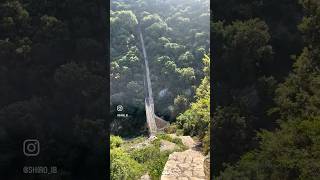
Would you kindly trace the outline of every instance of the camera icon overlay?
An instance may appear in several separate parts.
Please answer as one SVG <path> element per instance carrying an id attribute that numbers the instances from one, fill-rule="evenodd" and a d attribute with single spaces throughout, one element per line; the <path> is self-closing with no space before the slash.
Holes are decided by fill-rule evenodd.
<path id="1" fill-rule="evenodd" d="M 121 105 L 117 105 L 117 111 L 121 112 L 122 111 L 124 110 L 124 107 Z"/>
<path id="2" fill-rule="evenodd" d="M 23 142 L 23 149 L 24 155 L 29 156 L 35 156 L 39 155 L 40 151 L 40 144 L 38 140 L 34 139 L 28 139 Z"/>

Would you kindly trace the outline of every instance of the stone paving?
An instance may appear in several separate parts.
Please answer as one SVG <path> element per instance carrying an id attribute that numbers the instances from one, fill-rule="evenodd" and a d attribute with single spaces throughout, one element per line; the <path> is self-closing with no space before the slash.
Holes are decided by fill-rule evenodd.
<path id="1" fill-rule="evenodd" d="M 196 144 L 190 136 L 178 136 L 186 146 L 191 148 L 187 150 L 182 152 L 175 152 L 171 154 L 170 155 L 162 173 L 161 180 L 205 180 L 204 167 L 204 156 L 198 151 L 193 149 Z"/>
<path id="2" fill-rule="evenodd" d="M 193 139 L 189 136 L 178 136 L 175 134 L 169 134 L 170 137 L 175 138 L 179 138 L 183 141 L 181 142 L 190 149 L 195 147 L 196 145 L 196 144 Z"/>

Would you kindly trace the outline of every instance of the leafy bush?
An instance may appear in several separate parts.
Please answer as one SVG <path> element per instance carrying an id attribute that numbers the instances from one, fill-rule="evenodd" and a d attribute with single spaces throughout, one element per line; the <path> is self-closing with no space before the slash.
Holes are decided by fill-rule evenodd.
<path id="1" fill-rule="evenodd" d="M 160 139 L 166 140 L 172 142 L 173 139 L 170 135 L 166 134 L 159 134 L 158 133 L 157 138 Z"/>
<path id="2" fill-rule="evenodd" d="M 165 129 L 164 131 L 169 134 L 171 134 L 176 133 L 177 129 L 177 125 L 176 124 L 172 124 L 166 128 Z"/>
<path id="3" fill-rule="evenodd" d="M 133 159 L 140 163 L 144 163 L 153 158 L 157 157 L 159 155 L 160 151 L 160 149 L 154 146 L 147 146 L 149 147 L 134 150 L 130 155 Z"/>
<path id="4" fill-rule="evenodd" d="M 209 130 L 210 122 L 210 75 L 209 77 L 210 71 L 210 60 L 209 56 L 205 55 L 204 59 L 203 57 L 203 62 L 205 66 L 203 70 L 206 75 L 203 79 L 200 85 L 197 89 L 195 99 L 196 97 L 196 101 L 191 104 L 191 107 L 182 114 L 177 117 L 177 124 L 179 128 L 182 128 L 183 132 L 183 134 L 186 134 L 192 136 L 196 136 L 202 141 L 205 136 L 207 131 Z M 209 145 L 208 143 L 205 145 Z M 178 134 L 178 129 L 177 132 Z"/>
<path id="5" fill-rule="evenodd" d="M 187 148 L 183 143 L 181 139 L 176 137 L 177 138 L 173 138 L 171 142 L 172 142 L 176 144 L 180 147 L 180 150 L 186 150 Z"/>
<path id="6" fill-rule="evenodd" d="M 153 146 L 154 146 L 158 148 L 160 148 L 161 144 L 161 139 L 158 138 L 152 141 Z"/>
<path id="7" fill-rule="evenodd" d="M 181 139 L 177 137 L 174 138 L 167 134 L 158 134 L 157 137 L 159 138 L 152 143 L 157 147 L 160 147 L 161 143 L 161 140 L 166 140 L 176 144 L 176 145 L 180 148 L 175 150 L 179 151 L 186 150 L 187 148 L 183 143 Z"/>
<path id="8" fill-rule="evenodd" d="M 202 151 L 204 154 L 208 154 L 210 151 L 210 126 L 209 129 L 206 133 L 205 138 L 204 136 L 203 141 L 202 144 L 203 142 L 203 147 Z"/>
<path id="9" fill-rule="evenodd" d="M 121 137 L 120 136 L 116 136 L 112 135 L 110 137 L 110 147 L 111 149 L 120 147 L 123 143 L 123 141 Z"/>
<path id="10" fill-rule="evenodd" d="M 175 144 L 179 145 L 183 144 L 181 139 L 179 138 L 173 138 L 171 142 L 175 143 Z"/>
<path id="11" fill-rule="evenodd" d="M 111 163 L 111 179 L 114 180 L 123 180 L 121 179 L 130 180 L 134 180 L 138 179 L 143 175 L 144 171 L 143 166 L 141 165 L 133 159 L 125 152 L 120 148 L 113 148 L 115 149 L 111 149 L 110 153 Z"/>
<path id="12" fill-rule="evenodd" d="M 133 159 L 142 164 L 147 168 L 149 174 L 152 178 L 153 179 L 159 179 L 162 173 L 164 167 L 169 155 L 171 152 L 168 151 L 160 152 L 160 150 L 158 146 L 153 145 L 142 149 L 140 149 L 134 150 L 130 155 Z M 154 141 L 161 141 L 158 139 Z"/>
<path id="13" fill-rule="evenodd" d="M 176 131 L 176 135 L 180 136 L 184 135 L 184 130 L 182 129 L 177 129 Z"/>
<path id="14" fill-rule="evenodd" d="M 155 157 L 146 163 L 149 174 L 152 178 L 153 179 L 160 179 L 162 172 L 167 161 L 169 156 L 170 152 L 162 152 L 157 156 Z"/>

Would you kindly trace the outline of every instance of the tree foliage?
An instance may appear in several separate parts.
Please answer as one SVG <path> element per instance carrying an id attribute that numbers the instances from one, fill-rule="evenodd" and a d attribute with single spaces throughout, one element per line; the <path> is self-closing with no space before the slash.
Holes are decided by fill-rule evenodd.
<path id="1" fill-rule="evenodd" d="M 33 165 L 20 153 L 24 139 L 39 139 L 41 146 L 41 154 L 32 163 L 56 166 L 59 170 L 58 179 L 68 179 L 72 176 L 77 179 L 100 178 L 104 176 L 105 171 L 104 160 L 99 157 L 105 156 L 106 130 L 103 126 L 107 116 L 106 107 L 106 97 L 107 79 L 105 73 L 106 58 L 105 39 L 105 28 L 103 14 L 104 8 L 100 1 L 88 2 L 82 0 L 63 2 L 52 0 L 41 1 L 33 0 L 22 1 L 18 0 L 5 0 L 0 2 L 0 121 L 1 141 L 8 145 L 8 148 L 1 148 L 0 179 L 24 179 L 17 171 L 26 164 Z M 30 175 L 30 178 L 39 178 L 35 175 Z"/>
<path id="2" fill-rule="evenodd" d="M 276 89 L 274 95 L 275 106 L 268 112 L 278 118 L 279 127 L 272 131 L 264 130 L 258 133 L 259 143 L 257 147 L 247 152 L 243 153 L 239 161 L 233 164 L 229 164 L 217 179 L 319 179 L 319 139 L 320 135 L 319 126 L 319 80 L 319 41 L 316 40 L 319 36 L 319 29 L 320 5 L 318 1 L 314 0 L 303 0 L 301 3 L 305 11 L 305 15 L 299 27 L 304 37 L 305 42 L 305 46 L 299 56 L 294 58 L 294 62 L 292 72 L 285 78 L 284 82 L 280 83 Z"/>
<path id="3" fill-rule="evenodd" d="M 115 180 L 122 179 L 134 180 L 140 178 L 143 174 L 143 166 L 139 164 L 139 163 L 135 161 L 125 152 L 119 148 L 115 148 L 110 150 L 111 168 L 110 167 L 111 173 L 111 179 Z"/>
<path id="4" fill-rule="evenodd" d="M 192 101 L 195 93 L 195 87 L 199 85 L 201 80 L 205 76 L 202 70 L 203 66 L 201 62 L 203 55 L 209 51 L 209 15 L 209 7 L 204 5 L 208 2 L 204 0 L 198 1 L 155 1 L 142 0 L 138 1 L 126 1 L 124 2 L 112 1 L 111 6 L 111 72 L 111 107 L 115 107 L 119 104 L 125 105 L 126 113 L 131 115 L 123 120 L 115 120 L 111 126 L 115 128 L 111 131 L 122 136 L 127 135 L 137 135 L 145 131 L 144 98 L 144 61 L 142 53 L 139 30 L 140 29 L 142 33 L 149 62 L 150 72 L 156 112 L 158 116 L 170 121 L 175 121 L 176 116 L 185 110 L 188 102 Z M 113 118 L 116 116 L 116 111 L 112 109 Z M 130 122 L 131 126 L 124 123 Z M 131 22 L 132 26 L 126 25 Z"/>
<path id="5" fill-rule="evenodd" d="M 177 125 L 181 128 L 183 129 L 184 133 L 193 136 L 198 136 L 203 142 L 204 137 L 209 134 L 210 128 L 210 72 L 210 60 L 209 56 L 205 55 L 206 56 L 202 59 L 205 65 L 204 72 L 205 72 L 205 76 L 200 85 L 196 90 L 196 95 L 195 99 L 197 100 L 193 103 L 192 102 L 190 108 L 188 109 L 183 113 L 177 117 Z M 209 150 L 208 147 L 210 147 L 207 143 L 205 146 L 208 148 L 204 150 L 206 154 Z M 210 142 L 205 142 L 208 143 Z"/>

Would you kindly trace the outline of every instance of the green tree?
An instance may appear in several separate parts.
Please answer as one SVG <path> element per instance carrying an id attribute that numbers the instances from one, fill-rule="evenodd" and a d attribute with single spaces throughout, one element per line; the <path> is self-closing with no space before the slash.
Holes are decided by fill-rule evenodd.
<path id="1" fill-rule="evenodd" d="M 306 46 L 299 57 L 295 61 L 293 68 L 293 72 L 286 78 L 285 82 L 281 83 L 277 89 L 275 98 L 276 106 L 271 112 L 279 114 L 280 120 L 279 119 L 280 127 L 273 132 L 264 130 L 258 136 L 260 140 L 259 147 L 243 155 L 240 161 L 234 165 L 230 165 L 221 175 L 218 179 L 319 179 L 319 141 L 320 134 L 319 127 L 319 114 L 320 110 L 317 104 L 319 104 L 319 95 L 318 91 L 319 81 L 319 69 L 318 65 L 319 55 L 319 41 L 315 41 L 319 36 L 319 28 L 318 28 L 320 13 L 320 5 L 318 1 L 314 0 L 301 1 L 306 13 L 302 22 L 300 28 L 305 37 Z"/>
<path id="2" fill-rule="evenodd" d="M 195 58 L 191 52 L 188 51 L 184 53 L 185 54 L 180 55 L 178 60 L 182 65 L 183 66 L 188 67 L 192 65 L 194 63 L 195 59 Z"/>
<path id="3" fill-rule="evenodd" d="M 230 25 L 220 22 L 212 22 L 213 36 L 217 41 L 214 46 L 216 60 L 214 68 L 215 74 L 213 78 L 216 85 L 215 90 L 216 101 L 214 102 L 215 106 L 213 117 L 215 124 L 212 131 L 217 132 L 213 137 L 213 141 L 218 145 L 213 148 L 213 157 L 216 157 L 214 173 L 217 174 L 224 168 L 223 163 L 235 163 L 242 154 L 255 147 L 255 131 L 261 128 L 268 128 L 275 121 L 270 119 L 265 112 L 272 104 L 273 94 L 269 92 L 274 90 L 273 77 L 269 77 L 266 67 L 272 62 L 273 50 L 269 43 L 270 39 L 269 29 L 266 23 L 258 18 L 242 21 L 234 21 Z"/>
<path id="4" fill-rule="evenodd" d="M 320 115 L 319 102 L 320 104 L 320 94 L 318 90 L 320 86 L 320 74 L 319 70 L 320 64 L 319 65 L 320 53 L 320 37 L 319 33 L 320 17 L 320 4 L 316 1 L 310 0 L 302 1 L 302 5 L 307 13 L 299 27 L 303 34 L 305 39 L 306 45 L 301 54 L 296 60 L 293 66 L 293 72 L 289 75 L 284 83 L 282 83 L 276 91 L 276 97 L 275 99 L 277 106 L 274 110 L 278 112 L 283 119 L 298 117 L 307 117 Z"/>
<path id="5" fill-rule="evenodd" d="M 184 133 L 190 135 L 194 136 L 198 136 L 201 140 L 205 137 L 205 135 L 209 133 L 210 129 L 209 127 L 210 125 L 210 59 L 206 54 L 203 60 L 205 66 L 204 70 L 206 75 L 199 86 L 196 91 L 196 102 L 192 103 L 190 108 L 183 113 L 177 117 L 177 123 L 179 127 L 183 129 Z"/>
<path id="6" fill-rule="evenodd" d="M 236 165 L 227 167 L 227 168 L 217 179 L 229 180 L 238 179 L 260 179 L 264 180 L 271 179 L 308 179 L 312 180 L 319 179 L 320 155 L 319 148 L 320 124 L 319 117 L 314 118 L 304 119 L 297 118 L 282 124 L 280 129 L 273 132 L 264 131 L 258 135 L 261 140 L 259 148 L 253 151 L 246 153 Z"/>

